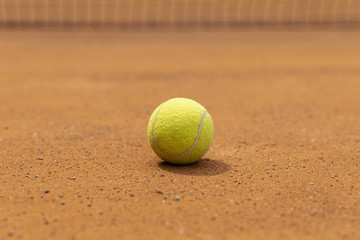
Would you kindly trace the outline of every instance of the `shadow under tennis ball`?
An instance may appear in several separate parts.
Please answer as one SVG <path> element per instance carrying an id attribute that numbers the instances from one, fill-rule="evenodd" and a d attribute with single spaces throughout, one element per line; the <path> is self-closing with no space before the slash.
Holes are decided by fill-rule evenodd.
<path id="1" fill-rule="evenodd" d="M 178 174 L 186 175 L 201 176 L 213 176 L 221 174 L 227 172 L 231 169 L 230 165 L 223 162 L 219 160 L 214 160 L 206 158 L 204 158 L 192 164 L 188 165 L 174 165 L 169 163 L 163 162 L 159 162 L 158 165 L 160 169 L 170 172 Z"/>

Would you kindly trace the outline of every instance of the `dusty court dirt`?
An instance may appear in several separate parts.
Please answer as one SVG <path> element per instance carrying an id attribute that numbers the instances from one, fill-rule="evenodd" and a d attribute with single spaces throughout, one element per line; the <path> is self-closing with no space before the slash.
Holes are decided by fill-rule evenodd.
<path id="1" fill-rule="evenodd" d="M 360 239 L 360 33 L 311 32 L 173 33 L 96 33 L 6 32 L 2 31 L 0 38 L 0 239 Z M 181 167 L 164 164 L 152 151 L 147 141 L 146 130 L 149 117 L 156 106 L 167 99 L 180 96 L 192 98 L 205 106 L 213 118 L 215 129 L 214 141 L 208 153 L 196 164 Z"/>

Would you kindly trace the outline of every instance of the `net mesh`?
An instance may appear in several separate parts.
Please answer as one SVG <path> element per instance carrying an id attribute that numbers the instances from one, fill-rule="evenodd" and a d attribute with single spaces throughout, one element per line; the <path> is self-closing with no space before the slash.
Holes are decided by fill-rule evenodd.
<path id="1" fill-rule="evenodd" d="M 0 0 L 0 27 L 77 27 L 100 28 L 133 28 L 166 27 L 170 28 L 187 27 L 225 27 L 266 26 L 319 26 L 358 27 L 360 22 L 360 0 Z"/>

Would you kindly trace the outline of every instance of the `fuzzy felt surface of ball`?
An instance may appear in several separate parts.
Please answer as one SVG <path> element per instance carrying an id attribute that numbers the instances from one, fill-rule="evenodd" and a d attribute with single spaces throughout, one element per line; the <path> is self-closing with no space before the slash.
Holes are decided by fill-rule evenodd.
<path id="1" fill-rule="evenodd" d="M 159 105 L 152 114 L 149 121 L 147 133 L 150 144 L 153 150 L 159 157 L 165 161 L 173 164 L 182 165 L 189 164 L 197 161 L 206 153 L 210 146 L 213 138 L 213 133 L 214 131 L 212 118 L 205 108 L 200 104 L 193 100 L 185 98 L 173 98 Z"/>

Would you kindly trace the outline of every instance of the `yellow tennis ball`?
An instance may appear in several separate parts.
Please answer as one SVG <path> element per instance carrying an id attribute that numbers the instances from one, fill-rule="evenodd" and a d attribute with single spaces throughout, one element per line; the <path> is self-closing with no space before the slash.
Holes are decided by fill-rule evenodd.
<path id="1" fill-rule="evenodd" d="M 149 121 L 147 133 L 150 144 L 155 153 L 162 159 L 167 162 L 180 165 L 189 164 L 197 161 L 206 153 L 210 146 L 213 138 L 213 124 L 211 116 L 202 105 L 190 99 L 182 98 L 173 98 L 159 105 L 152 114 Z"/>

